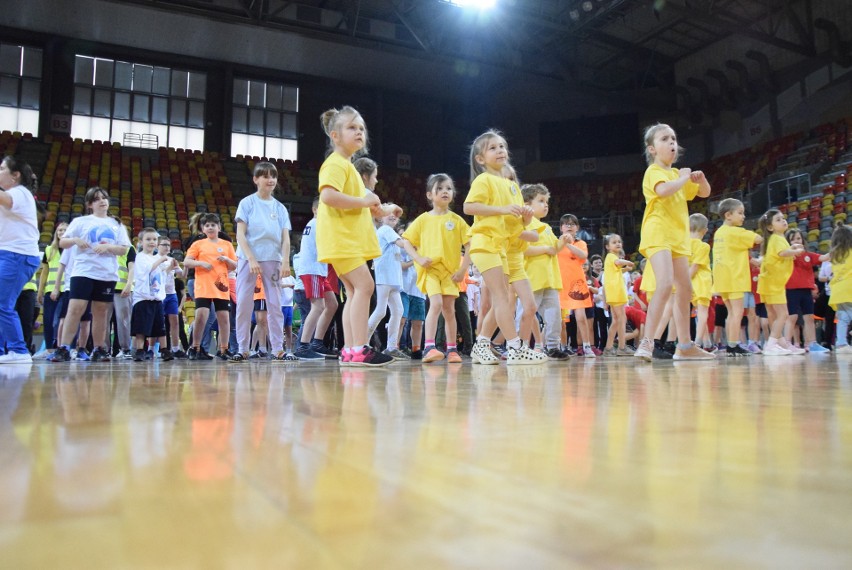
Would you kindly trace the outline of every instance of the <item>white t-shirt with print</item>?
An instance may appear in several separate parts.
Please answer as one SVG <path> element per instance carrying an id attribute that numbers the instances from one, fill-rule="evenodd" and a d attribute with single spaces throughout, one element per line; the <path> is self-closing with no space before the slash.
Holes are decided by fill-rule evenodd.
<path id="1" fill-rule="evenodd" d="M 101 244 L 116 245 L 130 247 L 130 242 L 124 227 L 112 218 L 89 215 L 75 218 L 67 228 L 64 238 L 81 238 L 90 246 L 85 249 L 78 248 L 73 269 L 72 277 L 85 277 L 96 280 L 105 281 L 118 281 L 118 263 L 117 256 L 112 253 L 98 254 L 93 250 L 94 246 Z"/>

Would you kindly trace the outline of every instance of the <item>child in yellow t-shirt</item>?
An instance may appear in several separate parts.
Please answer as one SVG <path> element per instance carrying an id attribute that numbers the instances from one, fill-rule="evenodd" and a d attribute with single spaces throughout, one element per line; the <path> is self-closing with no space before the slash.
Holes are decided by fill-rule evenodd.
<path id="1" fill-rule="evenodd" d="M 773 208 L 768 211 L 759 219 L 758 229 L 764 239 L 761 249 L 762 256 L 761 269 L 758 279 L 757 290 L 767 310 L 770 323 L 770 335 L 763 349 L 763 356 L 778 356 L 796 354 L 804 354 L 806 350 L 792 346 L 782 334 L 789 314 L 787 305 L 786 284 L 793 272 L 793 257 L 805 253 L 802 244 L 791 246 L 784 236 L 788 225 L 783 213 Z"/>
<path id="2" fill-rule="evenodd" d="M 831 261 L 832 276 L 829 284 L 830 290 L 829 305 L 835 309 L 837 318 L 835 354 L 847 354 L 852 353 L 852 347 L 848 344 L 847 337 L 849 326 L 852 321 L 852 260 L 849 255 L 852 250 L 852 228 L 848 225 L 842 224 L 837 226 L 832 235 L 830 253 L 820 257 L 820 261 Z"/>
<path id="3" fill-rule="evenodd" d="M 742 228 L 745 217 L 743 203 L 736 199 L 728 198 L 719 202 L 718 213 L 723 220 L 723 224 L 714 234 L 712 255 L 713 259 L 712 277 L 714 291 L 722 297 L 728 312 L 725 328 L 728 346 L 726 352 L 728 357 L 750 356 L 749 351 L 739 346 L 740 329 L 744 308 L 744 294 L 751 291 L 751 276 L 749 264 L 749 250 L 756 245 L 763 243 L 763 238 L 756 233 Z"/>
<path id="4" fill-rule="evenodd" d="M 459 296 L 459 284 L 466 278 L 471 258 L 467 250 L 462 257 L 462 247 L 466 250 L 469 244 L 469 226 L 464 219 L 449 209 L 455 194 L 454 182 L 447 174 L 432 174 L 427 181 L 426 197 L 433 209 L 417 217 L 402 234 L 403 246 L 415 263 L 418 289 L 426 293 L 430 303 L 425 322 L 425 342 L 422 362 L 427 363 L 445 359 L 452 364 L 463 361 L 457 350 L 456 335 L 455 299 Z M 436 348 L 435 339 L 439 318 L 442 313 L 444 318 L 447 347 L 447 355 Z"/>
<path id="5" fill-rule="evenodd" d="M 634 352 L 626 347 L 626 320 L 625 307 L 628 298 L 625 281 L 622 272 L 633 270 L 633 263 L 623 259 L 622 238 L 617 234 L 610 234 L 605 239 L 605 246 L 607 253 L 604 263 L 604 283 L 605 301 L 609 305 L 612 319 L 603 356 L 633 356 Z M 618 337 L 618 350 L 613 347 L 616 333 Z"/>
<path id="6" fill-rule="evenodd" d="M 509 265 L 506 253 L 509 240 L 518 237 L 511 228 L 515 224 L 507 224 L 507 218 L 520 218 L 522 228 L 530 223 L 533 216 L 531 208 L 516 203 L 513 193 L 519 193 L 517 186 L 503 176 L 503 169 L 508 163 L 508 147 L 502 135 L 494 131 L 487 131 L 475 139 L 471 146 L 470 163 L 472 180 L 470 190 L 464 204 L 464 213 L 475 217 L 471 229 L 470 252 L 472 261 L 479 269 L 491 297 L 491 308 L 483 319 L 478 336 L 471 353 L 472 362 L 482 364 L 496 364 L 500 361 L 493 353 L 490 346 L 491 337 L 498 326 L 507 340 L 507 365 L 545 363 L 547 356 L 529 348 L 521 339 L 513 319 L 513 306 L 509 292 Z"/>
<path id="7" fill-rule="evenodd" d="M 560 291 L 563 287 L 557 255 L 563 250 L 568 242 L 568 236 L 556 237 L 549 225 L 541 221 L 548 213 L 549 190 L 543 184 L 528 184 L 521 187 L 524 203 L 532 209 L 534 218 L 528 227 L 538 235 L 538 240 L 530 243 L 524 252 L 525 266 L 537 311 L 544 321 L 544 346 L 548 357 L 557 360 L 567 360 L 570 356 L 560 349 L 560 330 L 562 326 L 562 317 L 560 307 Z"/>
<path id="8" fill-rule="evenodd" d="M 713 347 L 713 342 L 710 336 L 707 324 L 710 302 L 712 295 L 712 273 L 710 265 L 710 245 L 702 241 L 708 229 L 708 219 L 703 214 L 695 213 L 690 216 L 691 253 L 690 258 L 690 277 L 692 285 L 692 303 L 696 311 L 696 325 L 695 342 L 709 352 Z"/>
<path id="9" fill-rule="evenodd" d="M 382 216 L 381 203 L 377 195 L 366 190 L 360 175 L 352 163 L 352 157 L 367 147 L 367 129 L 359 112 L 345 105 L 342 109 L 330 109 L 320 117 L 332 151 L 319 170 L 320 203 L 317 214 L 316 237 L 318 261 L 331 264 L 346 288 L 347 299 L 343 312 L 344 345 L 339 362 L 346 366 L 380 366 L 390 364 L 394 359 L 375 350 L 368 346 L 368 319 L 371 299 L 375 286 L 366 262 L 381 255 L 371 216 Z"/>
<path id="10" fill-rule="evenodd" d="M 687 202 L 697 197 L 708 197 L 712 191 L 703 171 L 672 167 L 682 151 L 677 142 L 676 134 L 668 125 L 656 124 L 647 128 L 644 135 L 646 161 L 649 165 L 643 179 L 643 193 L 646 203 L 641 230 L 640 253 L 647 258 L 653 267 L 658 286 L 655 294 L 649 303 L 645 329 L 647 334 L 636 351 L 636 356 L 646 360 L 653 359 L 653 338 L 646 336 L 658 330 L 665 307 L 673 293 L 675 297 L 673 314 L 678 341 L 674 359 L 697 360 L 710 359 L 714 356 L 695 346 L 691 339 L 689 327 L 689 305 L 691 298 L 688 257 L 690 253 L 688 213 Z"/>

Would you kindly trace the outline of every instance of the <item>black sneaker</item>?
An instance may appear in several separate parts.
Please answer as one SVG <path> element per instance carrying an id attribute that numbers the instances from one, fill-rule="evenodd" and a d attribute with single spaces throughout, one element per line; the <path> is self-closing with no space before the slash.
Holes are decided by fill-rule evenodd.
<path id="1" fill-rule="evenodd" d="M 173 358 L 176 359 L 187 359 L 187 353 L 181 349 L 178 350 L 173 352 Z"/>
<path id="2" fill-rule="evenodd" d="M 51 362 L 69 362 L 71 359 L 70 351 L 64 346 L 59 346 L 47 360 Z"/>
<path id="3" fill-rule="evenodd" d="M 726 357 L 740 357 L 751 356 L 751 353 L 747 350 L 743 348 L 738 344 L 733 347 L 730 346 L 726 347 Z"/>
<path id="4" fill-rule="evenodd" d="M 654 340 L 654 347 L 652 355 L 652 359 L 659 359 L 663 360 L 672 359 L 674 353 L 667 350 L 666 345 L 669 344 L 659 340 Z"/>
<path id="5" fill-rule="evenodd" d="M 313 351 L 309 345 L 304 345 L 294 352 L 293 355 L 300 360 L 325 360 L 326 356 L 317 352 Z"/>
<path id="6" fill-rule="evenodd" d="M 323 345 L 310 345 L 309 348 L 314 352 L 323 355 L 327 359 L 335 359 L 335 360 L 339 357 L 339 353 L 332 349 L 327 348 Z"/>
<path id="7" fill-rule="evenodd" d="M 247 362 L 249 358 L 255 358 L 255 356 L 253 355 L 249 357 L 242 353 L 238 352 L 232 355 L 228 361 L 230 363 L 240 363 Z"/>
<path id="8" fill-rule="evenodd" d="M 175 357 L 171 350 L 167 349 L 164 349 L 160 351 L 160 356 L 161 360 L 166 361 L 171 361 L 175 359 Z"/>
<path id="9" fill-rule="evenodd" d="M 137 349 L 134 353 L 133 360 L 136 362 L 141 362 L 145 360 L 146 354 L 144 350 L 142 349 Z"/>
<path id="10" fill-rule="evenodd" d="M 231 350 L 226 349 L 225 351 L 220 350 L 216 352 L 216 357 L 223 361 L 227 361 L 234 355 L 229 351 Z"/>
<path id="11" fill-rule="evenodd" d="M 556 360 L 567 360 L 570 358 L 568 354 L 557 348 L 553 348 L 546 351 L 547 356 L 551 359 Z"/>
<path id="12" fill-rule="evenodd" d="M 93 352 L 91 356 L 91 361 L 96 362 L 108 362 L 111 360 L 111 356 L 107 351 L 100 347 L 97 347 Z"/>
<path id="13" fill-rule="evenodd" d="M 384 366 L 394 362 L 394 358 L 377 351 L 371 347 L 363 348 L 360 353 L 352 353 L 350 361 L 350 366 L 361 367 L 361 366 L 372 367 Z"/>
<path id="14" fill-rule="evenodd" d="M 422 360 L 423 354 L 422 350 L 418 350 L 414 351 L 411 351 L 411 360 Z"/>

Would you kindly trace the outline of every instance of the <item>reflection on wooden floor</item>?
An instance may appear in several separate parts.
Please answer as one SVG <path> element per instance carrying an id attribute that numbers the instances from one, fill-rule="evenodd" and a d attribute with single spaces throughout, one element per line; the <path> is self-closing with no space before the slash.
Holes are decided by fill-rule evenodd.
<path id="1" fill-rule="evenodd" d="M 852 358 L 807 356 L 711 362 L 638 364 L 632 359 L 554 363 L 536 367 L 398 364 L 379 370 L 341 369 L 335 364 L 110 363 L 0 366 L 0 562 L 2 568 L 523 568 L 852 568 L 849 519 L 852 511 Z"/>

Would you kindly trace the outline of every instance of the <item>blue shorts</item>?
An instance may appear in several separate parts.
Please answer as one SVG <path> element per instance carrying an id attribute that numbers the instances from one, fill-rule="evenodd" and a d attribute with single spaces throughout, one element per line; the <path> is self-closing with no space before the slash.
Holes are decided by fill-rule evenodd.
<path id="1" fill-rule="evenodd" d="M 281 308 L 284 319 L 283 326 L 292 326 L 293 320 L 293 306 L 282 306 Z"/>
<path id="2" fill-rule="evenodd" d="M 812 315 L 814 312 L 814 301 L 811 289 L 787 289 L 786 292 L 788 311 L 790 315 Z"/>
<path id="3" fill-rule="evenodd" d="M 420 298 L 409 295 L 403 292 L 400 293 L 403 306 L 403 319 L 415 321 L 424 321 L 426 313 L 425 308 L 425 299 Z"/>
<path id="4" fill-rule="evenodd" d="M 756 304 L 755 303 L 755 298 L 753 292 L 745 292 L 743 298 L 743 305 L 744 311 L 751 308 L 755 308 Z"/>
<path id="5" fill-rule="evenodd" d="M 177 315 L 179 305 L 178 298 L 176 294 L 167 294 L 163 302 L 163 307 L 164 315 Z"/>

